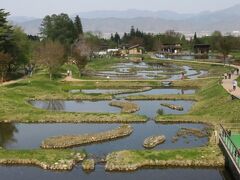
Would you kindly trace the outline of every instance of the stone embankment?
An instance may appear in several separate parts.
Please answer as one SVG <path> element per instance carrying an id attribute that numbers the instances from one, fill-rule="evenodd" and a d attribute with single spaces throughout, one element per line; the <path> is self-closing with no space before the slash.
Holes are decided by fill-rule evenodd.
<path id="1" fill-rule="evenodd" d="M 58 171 L 67 170 L 72 170 L 75 165 L 79 162 L 83 160 L 85 158 L 85 154 L 77 153 L 73 156 L 73 159 L 67 159 L 69 160 L 61 159 L 56 162 L 52 163 L 48 162 L 44 162 L 33 158 L 33 159 L 12 158 L 10 159 L 0 159 L 0 164 L 11 165 L 31 165 L 38 166 L 46 170 L 54 170 Z"/>
<path id="2" fill-rule="evenodd" d="M 96 143 L 104 141 L 108 141 L 119 138 L 123 137 L 128 136 L 133 132 L 133 128 L 129 125 L 124 125 L 112 130 L 103 132 L 90 134 L 76 135 L 71 135 L 52 137 L 48 138 L 43 141 L 41 147 L 47 149 L 67 148 L 76 146 L 80 146 L 86 144 Z"/>
<path id="3" fill-rule="evenodd" d="M 127 101 L 113 101 L 108 104 L 111 106 L 113 106 L 118 107 L 122 109 L 121 112 L 124 113 L 132 113 L 136 112 L 140 110 L 140 108 L 137 104 Z"/>
<path id="4" fill-rule="evenodd" d="M 143 145 L 144 147 L 150 149 L 156 147 L 156 146 L 165 142 L 166 138 L 164 135 L 159 135 L 161 136 L 153 136 L 149 137 L 144 140 Z"/>
<path id="5" fill-rule="evenodd" d="M 174 156 L 168 157 L 161 157 L 161 159 L 145 158 L 129 154 L 131 155 L 129 156 L 125 154 L 129 152 L 127 151 L 119 151 L 121 152 L 117 152 L 109 154 L 106 159 L 107 162 L 105 166 L 105 170 L 110 171 L 124 171 L 122 172 L 134 171 L 138 169 L 146 167 L 159 168 L 167 168 L 171 167 L 175 168 L 179 167 L 184 168 L 220 168 L 224 167 L 225 162 L 224 158 L 221 154 L 221 152 L 220 151 L 218 156 L 218 152 L 212 151 L 212 154 L 208 152 L 210 154 L 206 154 L 206 156 L 202 156 L 194 158 L 188 157 L 190 158 L 182 157 L 180 152 L 175 158 Z"/>
<path id="6" fill-rule="evenodd" d="M 162 106 L 167 107 L 171 109 L 179 111 L 183 111 L 185 109 L 181 106 L 172 104 L 161 104 Z"/>

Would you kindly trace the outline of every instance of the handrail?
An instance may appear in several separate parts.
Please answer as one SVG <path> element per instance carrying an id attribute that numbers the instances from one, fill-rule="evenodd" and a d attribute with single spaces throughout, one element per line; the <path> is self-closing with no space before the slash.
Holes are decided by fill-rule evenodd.
<path id="1" fill-rule="evenodd" d="M 220 123 L 220 126 L 222 130 L 220 134 L 220 136 L 228 149 L 234 160 L 239 169 L 240 169 L 240 148 L 239 150 L 231 139 L 228 132 L 224 129 L 224 128 Z M 229 143 L 230 141 L 230 145 Z"/>

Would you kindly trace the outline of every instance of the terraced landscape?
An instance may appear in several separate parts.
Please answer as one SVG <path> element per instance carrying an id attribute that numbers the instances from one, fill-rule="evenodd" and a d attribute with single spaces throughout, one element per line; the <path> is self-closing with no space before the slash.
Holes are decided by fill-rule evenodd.
<path id="1" fill-rule="evenodd" d="M 210 180 L 213 173 L 216 178 L 221 180 L 221 175 L 224 170 L 224 158 L 215 140 L 213 131 L 218 129 L 217 123 L 236 122 L 239 116 L 239 112 L 236 107 L 240 101 L 232 101 L 228 93 L 224 90 L 219 82 L 223 73 L 231 70 L 233 68 L 214 63 L 202 63 L 187 61 L 165 61 L 153 59 L 147 59 L 144 63 L 136 64 L 128 62 L 121 63 L 116 59 L 111 62 L 106 60 L 91 62 L 86 69 L 97 71 L 105 71 L 104 76 L 99 77 L 87 74 L 81 79 L 76 79 L 77 74 L 73 74 L 74 78 L 66 80 L 65 77 L 59 77 L 49 81 L 44 69 L 39 69 L 33 76 L 14 83 L 0 87 L 1 98 L 0 121 L 1 136 L 0 163 L 9 165 L 0 167 L 0 171 L 3 176 L 6 169 L 13 172 L 18 169 L 24 172 L 38 173 L 42 170 L 29 167 L 25 167 L 21 165 L 37 165 L 44 169 L 65 170 L 74 169 L 67 173 L 65 177 L 73 176 L 86 177 L 84 173 L 79 174 L 76 170 L 82 160 L 86 157 L 91 159 L 84 161 L 83 166 L 90 170 L 96 169 L 87 178 L 91 178 L 99 176 L 103 178 L 118 177 L 118 173 L 107 173 L 107 171 L 133 171 L 134 177 L 140 177 L 142 173 L 151 173 L 155 178 L 163 171 L 153 168 L 171 168 L 166 171 L 173 171 L 181 174 L 190 173 L 192 178 L 199 173 L 204 173 Z M 166 139 L 160 143 L 157 143 L 149 149 L 143 146 L 144 140 L 150 137 L 156 137 L 164 134 Z M 109 135 L 120 127 L 132 127 L 131 132 L 115 135 L 112 139 Z M 54 172 L 48 171 L 45 177 L 57 176 Z M 126 78 L 122 78 L 122 75 L 112 76 L 112 72 L 123 73 Z M 181 79 L 181 71 L 184 71 L 185 78 Z M 45 150 L 40 147 L 46 147 L 55 150 Z M 170 82 L 167 88 L 164 82 Z M 20 167 L 12 166 L 19 163 Z M 162 73 L 162 78 L 156 77 Z M 125 177 L 130 178 L 130 173 Z M 107 71 L 109 67 L 111 71 Z"/>

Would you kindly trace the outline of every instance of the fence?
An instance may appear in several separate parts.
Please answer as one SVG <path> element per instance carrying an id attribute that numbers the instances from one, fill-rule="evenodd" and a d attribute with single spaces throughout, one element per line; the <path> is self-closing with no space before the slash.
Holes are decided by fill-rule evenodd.
<path id="1" fill-rule="evenodd" d="M 238 169 L 240 169 L 240 149 L 238 149 L 232 140 L 228 131 L 225 130 L 222 125 L 220 125 L 221 129 L 220 133 L 220 137 L 224 143 L 225 145 L 228 149 L 227 149 L 229 153 L 230 153 L 232 158 L 237 166 Z"/>

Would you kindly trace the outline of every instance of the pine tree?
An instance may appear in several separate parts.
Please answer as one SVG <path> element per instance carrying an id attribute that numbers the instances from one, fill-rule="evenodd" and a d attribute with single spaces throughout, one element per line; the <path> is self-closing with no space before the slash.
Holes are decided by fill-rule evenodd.
<path id="1" fill-rule="evenodd" d="M 75 26 L 76 32 L 78 35 L 82 35 L 83 33 L 83 29 L 80 17 L 77 15 L 75 18 L 74 24 Z"/>
<path id="2" fill-rule="evenodd" d="M 116 32 L 114 36 L 114 40 L 118 45 L 120 41 L 120 39 L 121 39 L 119 34 Z"/>
<path id="3" fill-rule="evenodd" d="M 136 32 L 134 26 L 131 26 L 130 35 L 132 37 L 136 35 Z"/>
<path id="4" fill-rule="evenodd" d="M 6 52 L 10 49 L 9 46 L 11 46 L 13 37 L 13 31 L 11 26 L 9 24 L 8 26 L 7 16 L 9 16 L 9 13 L 4 11 L 3 9 L 0 9 L 0 51 L 2 51 Z"/>

